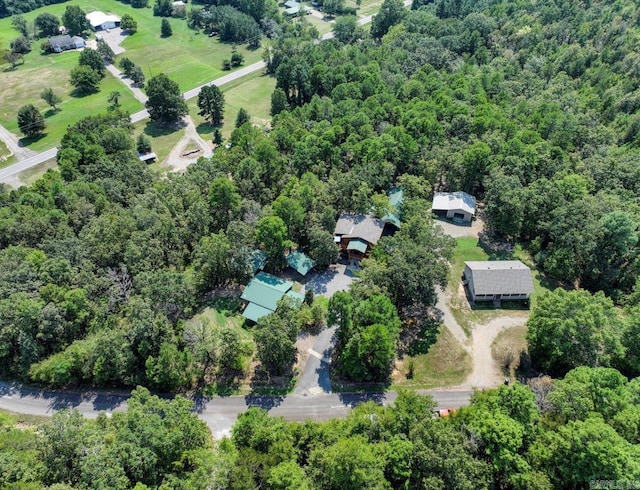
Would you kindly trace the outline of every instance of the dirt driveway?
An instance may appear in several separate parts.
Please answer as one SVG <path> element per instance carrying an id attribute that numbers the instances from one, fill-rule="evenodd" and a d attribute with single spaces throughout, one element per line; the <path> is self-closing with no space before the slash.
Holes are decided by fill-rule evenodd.
<path id="1" fill-rule="evenodd" d="M 445 234 L 455 238 L 470 236 L 473 237 L 478 237 L 484 226 L 484 221 L 480 218 L 475 218 L 470 226 L 461 224 L 460 225 L 442 220 L 436 220 L 435 223 L 441 226 Z"/>

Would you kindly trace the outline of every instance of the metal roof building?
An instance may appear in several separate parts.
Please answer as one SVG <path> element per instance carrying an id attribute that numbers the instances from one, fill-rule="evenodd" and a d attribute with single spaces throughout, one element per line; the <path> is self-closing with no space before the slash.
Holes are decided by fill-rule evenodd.
<path id="1" fill-rule="evenodd" d="M 297 251 L 293 251 L 288 254 L 286 258 L 288 266 L 290 267 L 303 276 L 305 276 L 316 264 L 316 262 L 304 253 Z"/>
<path id="2" fill-rule="evenodd" d="M 455 221 L 470 222 L 475 214 L 476 210 L 476 198 L 465 192 L 459 191 L 450 193 L 444 192 L 438 192 L 434 194 L 432 206 L 432 211 L 438 215 Z"/>
<path id="3" fill-rule="evenodd" d="M 260 272 L 255 276 L 251 280 L 242 293 L 241 298 L 248 303 L 242 315 L 246 318 L 255 322 L 260 318 L 275 311 L 278 303 L 282 297 L 286 295 L 292 298 L 300 301 L 304 301 L 304 296 L 292 290 L 293 282 L 285 280 L 264 272 Z"/>

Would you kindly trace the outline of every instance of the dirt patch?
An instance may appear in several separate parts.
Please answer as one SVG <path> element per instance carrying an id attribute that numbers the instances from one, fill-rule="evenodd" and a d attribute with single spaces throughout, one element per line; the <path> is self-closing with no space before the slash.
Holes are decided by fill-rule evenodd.
<path id="1" fill-rule="evenodd" d="M 194 163 L 201 157 L 210 157 L 213 153 L 212 144 L 204 140 L 197 132 L 191 116 L 186 116 L 184 120 L 186 124 L 184 136 L 173 149 L 167 157 L 162 163 L 162 166 L 170 167 L 173 171 L 184 171 L 190 165 Z"/>
<path id="2" fill-rule="evenodd" d="M 526 340 L 527 326 L 523 325 L 503 330 L 497 335 L 491 347 L 492 356 L 505 376 L 509 376 L 513 379 L 520 365 L 523 354 L 527 354 L 527 340 Z"/>

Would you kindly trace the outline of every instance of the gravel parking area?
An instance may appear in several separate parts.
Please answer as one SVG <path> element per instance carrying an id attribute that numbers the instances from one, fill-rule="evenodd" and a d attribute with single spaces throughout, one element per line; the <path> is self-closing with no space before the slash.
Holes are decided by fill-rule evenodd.
<path id="1" fill-rule="evenodd" d="M 454 238 L 470 236 L 477 237 L 483 229 L 484 223 L 481 218 L 475 218 L 470 226 L 465 224 L 457 224 L 439 219 L 434 222 L 441 226 L 446 234 Z"/>
<path id="2" fill-rule="evenodd" d="M 354 279 L 353 273 L 346 269 L 346 264 L 336 264 L 331 266 L 325 271 L 318 274 L 306 283 L 303 293 L 308 289 L 313 290 L 314 294 L 330 297 L 337 291 L 343 291 L 347 290 Z"/>
<path id="3" fill-rule="evenodd" d="M 104 41 L 108 44 L 116 55 L 125 52 L 125 49 L 120 46 L 120 43 L 126 38 L 127 34 L 123 32 L 120 27 L 116 27 L 108 32 L 106 30 L 97 32 L 95 36 L 101 36 Z"/>

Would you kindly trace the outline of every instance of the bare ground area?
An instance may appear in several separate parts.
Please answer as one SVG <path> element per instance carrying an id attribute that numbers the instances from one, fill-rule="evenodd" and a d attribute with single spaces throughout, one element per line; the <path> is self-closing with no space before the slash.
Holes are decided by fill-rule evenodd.
<path id="1" fill-rule="evenodd" d="M 167 157 L 162 163 L 162 167 L 169 167 L 173 171 L 184 172 L 188 166 L 196 162 L 201 157 L 209 158 L 213 153 L 212 145 L 203 139 L 197 132 L 193 121 L 190 116 L 186 116 L 184 120 L 186 124 L 184 136 L 173 149 Z"/>

